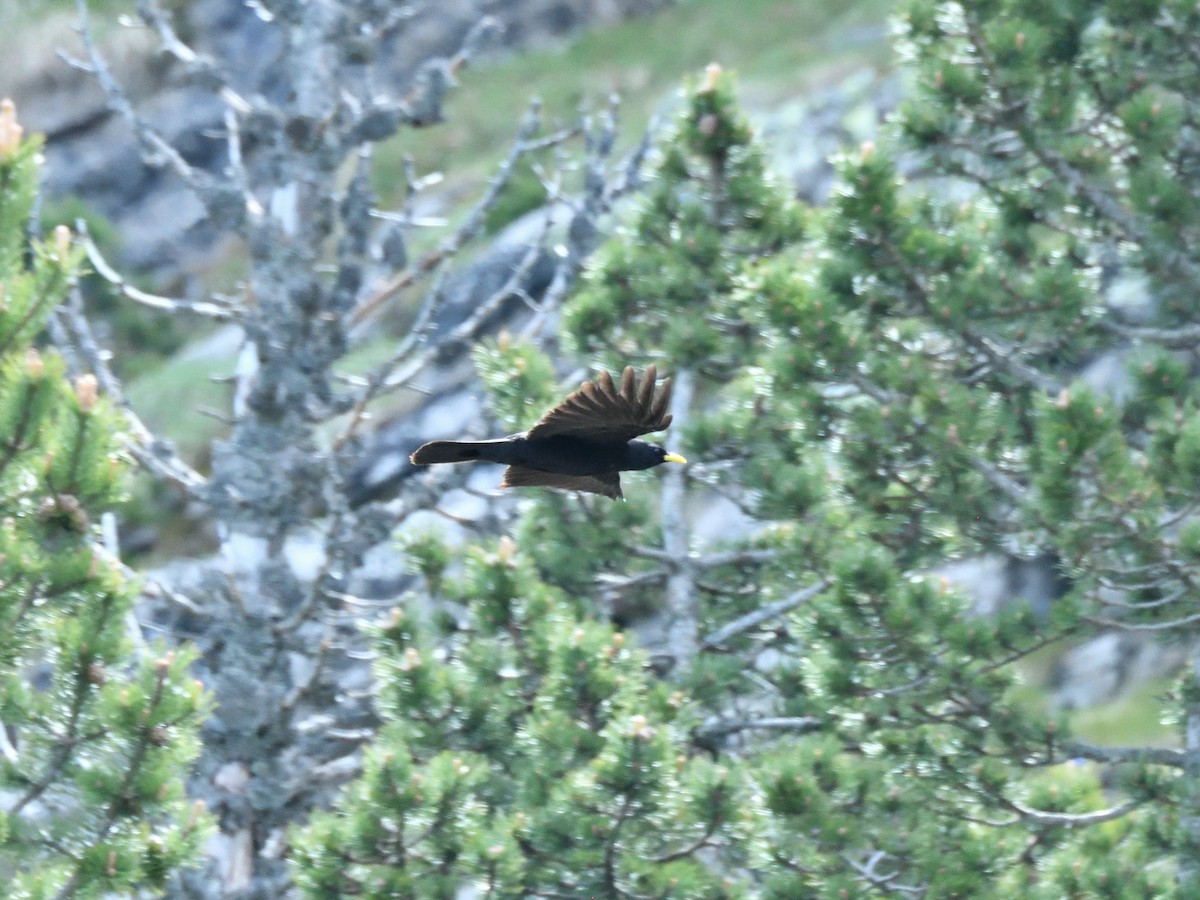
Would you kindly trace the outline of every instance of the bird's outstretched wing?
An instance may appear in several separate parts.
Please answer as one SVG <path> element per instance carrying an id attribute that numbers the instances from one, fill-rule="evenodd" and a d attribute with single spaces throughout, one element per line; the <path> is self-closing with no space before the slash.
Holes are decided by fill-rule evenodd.
<path id="1" fill-rule="evenodd" d="M 573 475 L 547 472 L 518 466 L 509 466 L 505 472 L 502 487 L 517 487 L 538 486 L 595 493 L 616 499 L 623 497 L 618 473 L 609 473 L 594 475 Z"/>
<path id="2" fill-rule="evenodd" d="M 656 394 L 655 385 L 657 375 L 655 366 L 649 365 L 638 384 L 632 367 L 625 367 L 618 388 L 609 374 L 602 369 L 594 382 L 584 382 L 579 389 L 544 415 L 526 434 L 526 439 L 533 440 L 565 435 L 596 441 L 626 442 L 643 434 L 667 429 L 672 419 L 668 411 L 671 393 L 671 378 L 666 378 Z"/>

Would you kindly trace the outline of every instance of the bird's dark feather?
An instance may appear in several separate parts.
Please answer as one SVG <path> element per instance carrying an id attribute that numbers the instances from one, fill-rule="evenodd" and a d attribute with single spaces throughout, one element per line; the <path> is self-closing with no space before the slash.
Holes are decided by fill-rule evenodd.
<path id="1" fill-rule="evenodd" d="M 411 454 L 410 461 L 416 465 L 426 465 L 463 462 L 479 460 L 489 461 L 487 452 L 492 446 L 502 443 L 502 441 L 452 441 L 440 440 L 426 443 Z"/>
<path id="2" fill-rule="evenodd" d="M 537 486 L 596 493 L 615 499 L 623 497 L 618 473 L 609 473 L 594 475 L 572 475 L 548 472 L 517 466 L 509 466 L 505 471 L 502 487 L 518 487 Z"/>
<path id="3" fill-rule="evenodd" d="M 632 366 L 624 369 L 619 390 L 608 372 L 601 370 L 595 382 L 584 382 L 580 388 L 543 416 L 524 436 L 530 441 L 558 435 L 580 436 L 596 442 L 627 442 L 643 434 L 667 429 L 673 417 L 668 413 L 671 391 L 671 378 L 665 379 L 656 397 L 655 384 L 657 375 L 655 365 L 647 366 L 639 385 Z"/>
<path id="4" fill-rule="evenodd" d="M 538 486 L 595 493 L 616 499 L 623 496 L 618 472 L 647 469 L 667 461 L 684 462 L 682 458 L 654 444 L 634 439 L 646 433 L 667 429 L 673 418 L 670 414 L 671 380 L 667 378 L 656 392 L 657 369 L 650 365 L 639 381 L 632 367 L 624 368 L 618 388 L 607 371 L 600 371 L 594 382 L 587 382 L 546 414 L 528 432 L 501 439 L 478 441 L 432 441 L 421 446 L 409 457 L 414 465 L 467 462 L 489 462 L 507 465 L 504 487 Z"/>

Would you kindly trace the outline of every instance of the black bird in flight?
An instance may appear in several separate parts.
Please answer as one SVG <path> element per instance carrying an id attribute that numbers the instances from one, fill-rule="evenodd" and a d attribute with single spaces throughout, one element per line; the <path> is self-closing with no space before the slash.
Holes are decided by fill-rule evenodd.
<path id="1" fill-rule="evenodd" d="M 648 469 L 666 462 L 686 463 L 685 459 L 656 445 L 634 438 L 647 433 L 665 430 L 673 418 L 668 412 L 672 383 L 668 377 L 655 395 L 656 369 L 651 364 L 638 384 L 632 367 L 625 367 L 618 390 L 611 376 L 603 369 L 595 381 L 586 383 L 543 416 L 529 431 L 498 439 L 479 441 L 432 441 L 418 448 L 409 458 L 414 465 L 483 461 L 508 465 L 502 487 L 540 486 L 596 493 L 616 499 L 623 496 L 619 478 L 620 471 Z"/>

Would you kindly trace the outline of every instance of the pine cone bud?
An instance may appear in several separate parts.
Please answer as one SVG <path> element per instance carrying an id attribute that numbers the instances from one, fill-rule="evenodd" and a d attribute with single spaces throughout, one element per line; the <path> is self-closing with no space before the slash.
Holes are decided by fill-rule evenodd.
<path id="1" fill-rule="evenodd" d="M 72 235 L 68 226 L 61 224 L 56 226 L 53 232 L 57 255 L 60 264 L 65 265 L 69 258 L 72 240 Z"/>
<path id="2" fill-rule="evenodd" d="M 20 144 L 23 134 L 23 127 L 17 122 L 15 109 L 15 105 L 11 99 L 5 98 L 0 103 L 0 161 L 10 159 L 15 153 Z"/>
<path id="3" fill-rule="evenodd" d="M 75 390 L 80 410 L 84 413 L 89 413 L 93 411 L 98 401 L 98 384 L 95 374 L 87 373 L 77 378 L 75 384 Z"/>

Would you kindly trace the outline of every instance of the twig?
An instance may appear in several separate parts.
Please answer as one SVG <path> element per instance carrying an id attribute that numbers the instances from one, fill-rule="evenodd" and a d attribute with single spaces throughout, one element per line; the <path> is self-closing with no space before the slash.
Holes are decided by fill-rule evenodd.
<path id="1" fill-rule="evenodd" d="M 179 37 L 159 3 L 147 0 L 138 3 L 138 12 L 143 21 L 157 32 L 163 50 L 175 58 L 186 67 L 192 76 L 215 86 L 216 92 L 232 111 L 243 115 L 252 111 L 251 104 L 231 88 L 221 68 L 207 55 L 198 54 Z"/>
<path id="2" fill-rule="evenodd" d="M 425 338 L 429 319 L 441 296 L 440 283 L 432 289 L 413 328 L 393 356 L 366 379 L 367 384 L 360 392 L 349 414 L 349 420 L 334 442 L 335 451 L 343 447 L 354 434 L 364 418 L 367 406 L 375 399 L 404 386 L 427 366 L 439 358 L 447 357 L 476 339 L 492 315 L 514 291 L 532 268 L 543 248 L 544 238 L 550 226 L 550 220 L 547 216 L 540 237 L 531 243 L 524 256 L 505 282 L 476 308 L 467 318 L 441 340 L 427 347 L 415 357 L 410 356 Z"/>
<path id="3" fill-rule="evenodd" d="M 79 23 L 76 29 L 87 53 L 88 63 L 83 63 L 63 54 L 68 64 L 91 74 L 102 88 L 107 98 L 109 108 L 116 112 L 125 119 L 143 147 L 143 156 L 148 164 L 157 167 L 165 163 L 182 179 L 196 190 L 197 196 L 203 196 L 204 192 L 199 182 L 199 172 L 191 166 L 175 148 L 144 121 L 135 111 L 119 81 L 115 77 L 97 47 L 91 30 L 87 4 L 86 0 L 75 0 Z"/>
<path id="4" fill-rule="evenodd" d="M 471 239 L 482 231 L 488 213 L 495 205 L 501 193 L 510 181 L 519 160 L 528 153 L 552 143 L 561 143 L 578 133 L 578 127 L 560 131 L 551 137 L 534 143 L 533 138 L 540 126 L 540 101 L 534 100 L 530 105 L 508 154 L 489 183 L 488 188 L 467 216 L 462 225 L 410 268 L 400 273 L 361 303 L 351 316 L 351 325 L 357 325 L 374 313 L 382 304 L 433 270 L 445 260 L 454 255 Z"/>

